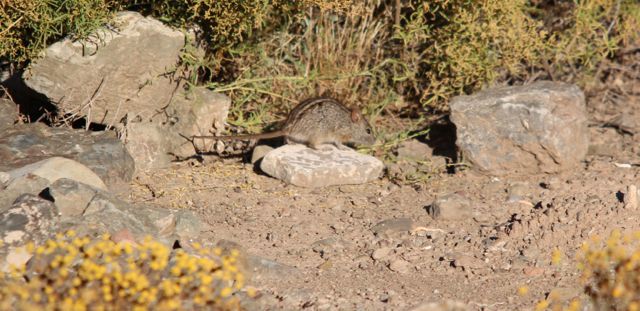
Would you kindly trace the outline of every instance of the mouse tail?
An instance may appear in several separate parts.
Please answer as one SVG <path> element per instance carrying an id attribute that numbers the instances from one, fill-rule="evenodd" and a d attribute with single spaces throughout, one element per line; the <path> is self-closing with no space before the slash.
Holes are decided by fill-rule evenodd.
<path id="1" fill-rule="evenodd" d="M 209 136 L 192 136 L 192 139 L 204 139 L 227 140 L 246 140 L 267 139 L 274 138 L 283 136 L 287 136 L 285 132 L 281 130 L 277 131 L 257 134 L 239 135 L 213 136 L 211 135 Z"/>

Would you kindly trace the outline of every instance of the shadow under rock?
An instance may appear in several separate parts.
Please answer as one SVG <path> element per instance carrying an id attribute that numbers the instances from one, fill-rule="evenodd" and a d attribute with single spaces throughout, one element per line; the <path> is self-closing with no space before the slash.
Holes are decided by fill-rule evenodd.
<path id="1" fill-rule="evenodd" d="M 417 140 L 426 144 L 433 149 L 433 156 L 440 156 L 451 159 L 452 162 L 450 164 L 459 162 L 456 144 L 456 127 L 450 120 L 448 115 L 446 115 L 428 125 L 429 131 L 428 135 L 417 137 Z M 456 172 L 454 166 L 447 167 L 447 172 L 451 174 Z"/>

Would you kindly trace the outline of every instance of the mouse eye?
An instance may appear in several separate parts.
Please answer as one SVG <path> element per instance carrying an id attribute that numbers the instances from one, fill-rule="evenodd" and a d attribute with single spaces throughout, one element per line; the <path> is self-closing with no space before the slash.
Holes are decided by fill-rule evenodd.
<path id="1" fill-rule="evenodd" d="M 366 128 L 366 132 L 367 134 L 371 134 L 372 132 L 371 128 Z"/>

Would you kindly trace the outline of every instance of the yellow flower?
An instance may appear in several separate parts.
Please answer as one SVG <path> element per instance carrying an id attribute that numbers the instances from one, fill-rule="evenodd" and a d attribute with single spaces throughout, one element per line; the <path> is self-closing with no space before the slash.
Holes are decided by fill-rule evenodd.
<path id="1" fill-rule="evenodd" d="M 535 309 L 537 311 L 541 311 L 547 309 L 549 305 L 549 302 L 547 300 L 543 300 L 539 302 L 536 304 Z"/>
<path id="2" fill-rule="evenodd" d="M 171 275 L 176 276 L 180 276 L 181 272 L 182 274 L 182 269 L 179 269 L 181 268 L 177 266 L 173 266 L 171 269 Z"/>
<path id="3" fill-rule="evenodd" d="M 26 244 L 25 248 L 26 252 L 31 253 L 33 253 L 35 248 L 35 244 L 32 242 L 30 242 Z"/>
<path id="4" fill-rule="evenodd" d="M 246 290 L 247 295 L 251 298 L 255 297 L 257 295 L 257 291 L 256 290 L 254 287 L 248 287 Z"/>
<path id="5" fill-rule="evenodd" d="M 574 300 L 573 299 L 569 305 L 568 309 L 565 310 L 569 311 L 576 311 L 580 310 L 581 306 L 581 302 L 579 300 L 575 299 Z"/>
<path id="6" fill-rule="evenodd" d="M 211 284 L 213 280 L 213 276 L 210 276 L 212 275 L 202 273 L 200 276 L 200 281 L 203 285 L 207 285 Z"/>
<path id="7" fill-rule="evenodd" d="M 225 298 L 231 295 L 233 291 L 233 289 L 229 287 L 224 287 L 220 292 L 220 296 L 224 298 Z"/>
<path id="8" fill-rule="evenodd" d="M 625 290 L 623 286 L 622 285 L 618 285 L 613 289 L 612 294 L 612 296 L 615 298 L 620 298 L 625 292 Z"/>
<path id="9" fill-rule="evenodd" d="M 552 260 L 551 258 L 552 264 L 556 265 L 560 263 L 562 259 L 562 252 L 558 249 L 557 248 L 553 250 L 552 255 Z"/>

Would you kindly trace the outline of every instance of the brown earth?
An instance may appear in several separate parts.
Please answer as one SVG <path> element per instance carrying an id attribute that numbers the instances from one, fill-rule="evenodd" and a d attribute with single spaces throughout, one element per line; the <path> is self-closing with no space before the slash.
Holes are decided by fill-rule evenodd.
<path id="1" fill-rule="evenodd" d="M 237 159 L 216 160 L 205 164 L 195 161 L 177 163 L 169 170 L 144 174 L 136 179 L 129 201 L 153 203 L 162 206 L 187 208 L 197 211 L 207 226 L 203 238 L 210 241 L 229 240 L 238 243 L 248 253 L 274 262 L 263 261 L 262 267 L 253 273 L 252 284 L 258 291 L 258 298 L 247 305 L 249 309 L 314 309 L 407 310 L 426 302 L 459 301 L 472 310 L 529 310 L 555 288 L 561 299 L 584 298 L 574 257 L 582 242 L 595 234 L 605 236 L 614 228 L 631 231 L 640 229 L 640 209 L 625 208 L 624 196 L 629 185 L 638 184 L 640 179 L 640 135 L 607 123 L 615 117 L 640 109 L 640 79 L 612 68 L 603 78 L 602 88 L 588 95 L 592 154 L 574 170 L 557 175 L 491 177 L 479 175 L 468 169 L 459 169 L 454 175 L 443 172 L 434 175 L 426 181 L 410 185 L 396 184 L 385 178 L 370 184 L 309 189 L 288 186 L 279 181 L 255 172 L 252 166 Z M 455 192 L 471 201 L 472 213 L 461 220 L 433 220 L 427 208 L 437 197 Z M 551 263 L 552 253 L 557 247 L 563 258 L 558 264 Z M 518 290 L 522 285 L 530 289 L 527 295 L 519 295 Z M 395 220 L 386 222 L 387 228 L 376 227 L 381 221 Z"/>

